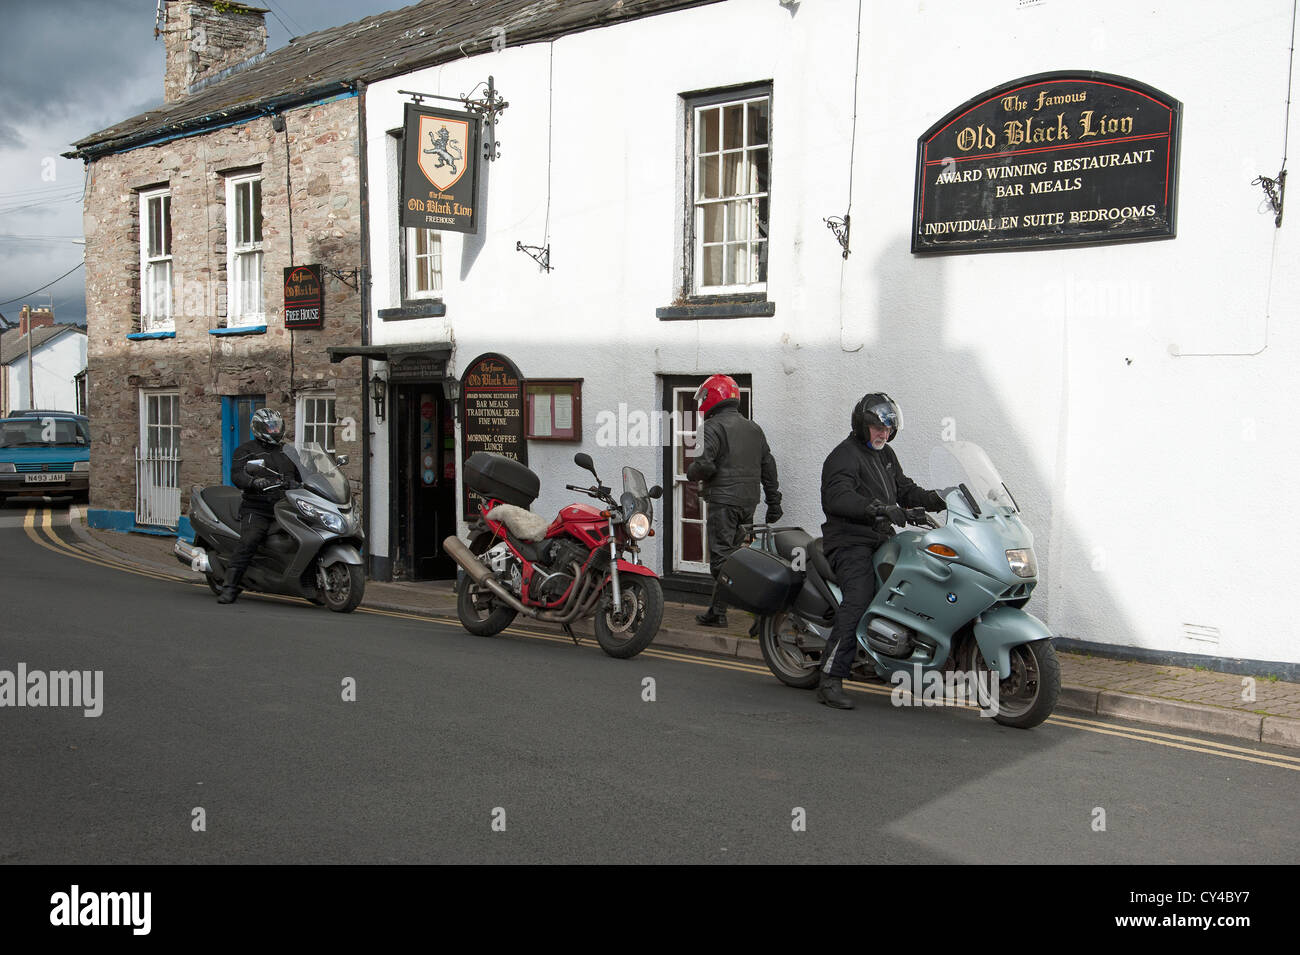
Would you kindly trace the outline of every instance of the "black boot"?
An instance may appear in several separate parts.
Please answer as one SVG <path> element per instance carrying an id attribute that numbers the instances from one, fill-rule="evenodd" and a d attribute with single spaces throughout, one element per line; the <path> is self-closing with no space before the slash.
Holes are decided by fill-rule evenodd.
<path id="1" fill-rule="evenodd" d="M 243 574 L 242 573 L 237 574 L 233 574 L 224 582 L 221 593 L 218 596 L 217 600 L 219 604 L 229 604 L 235 602 L 238 598 L 242 591 L 241 582 Z"/>
<path id="2" fill-rule="evenodd" d="M 818 701 L 834 708 L 845 709 L 853 709 L 856 705 L 844 692 L 842 688 L 842 679 L 833 677 L 822 674 L 816 694 Z"/>
<path id="3" fill-rule="evenodd" d="M 708 627 L 725 628 L 728 626 L 725 610 L 716 610 L 711 606 L 704 614 L 697 614 L 695 618 L 700 625 Z"/>

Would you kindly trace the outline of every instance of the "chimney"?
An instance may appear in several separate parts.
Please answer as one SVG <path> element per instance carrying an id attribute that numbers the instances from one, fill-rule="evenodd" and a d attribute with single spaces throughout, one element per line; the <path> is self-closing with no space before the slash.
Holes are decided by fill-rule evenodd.
<path id="1" fill-rule="evenodd" d="M 165 21 L 162 26 L 166 50 L 166 64 L 164 80 L 164 102 L 169 104 L 183 100 L 197 83 L 216 76 L 266 51 L 267 33 L 264 18 L 266 10 L 234 2 L 217 3 L 212 0 L 166 0 Z"/>
<path id="2" fill-rule="evenodd" d="M 47 307 L 40 307 L 33 309 L 29 306 L 24 305 L 21 309 L 19 323 L 19 333 L 20 337 L 27 334 L 30 329 L 54 324 L 54 318 L 51 309 Z"/>

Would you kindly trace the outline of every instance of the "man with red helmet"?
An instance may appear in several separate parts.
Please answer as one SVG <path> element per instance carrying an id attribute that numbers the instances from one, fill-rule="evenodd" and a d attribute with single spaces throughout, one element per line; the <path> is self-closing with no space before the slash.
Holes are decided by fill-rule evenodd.
<path id="1" fill-rule="evenodd" d="M 943 497 L 914 483 L 903 471 L 894 450 L 888 446 L 903 427 L 900 406 L 885 393 L 869 393 L 856 404 L 851 416 L 852 433 L 829 453 L 822 470 L 821 499 L 827 519 L 822 528 L 824 549 L 843 595 L 826 648 L 816 699 L 834 708 L 853 709 L 854 703 L 843 693 L 842 680 L 848 676 L 857 650 L 856 628 L 875 595 L 876 585 L 872 557 L 877 548 L 895 534 L 893 526 L 907 523 L 903 507 L 922 507 L 935 512 L 944 510 Z"/>
<path id="2" fill-rule="evenodd" d="M 760 482 L 767 505 L 765 522 L 774 524 L 782 515 L 776 465 L 762 429 L 739 412 L 739 386 L 730 376 L 718 374 L 707 379 L 697 391 L 695 397 L 702 420 L 697 431 L 696 456 L 686 472 L 689 480 L 703 482 L 702 498 L 708 503 L 707 525 L 710 570 L 715 582 L 714 594 L 708 611 L 695 617 L 701 625 L 726 628 L 726 604 L 718 594 L 716 584 L 719 571 L 726 558 L 743 543 L 742 524 L 751 523 L 758 502 Z"/>

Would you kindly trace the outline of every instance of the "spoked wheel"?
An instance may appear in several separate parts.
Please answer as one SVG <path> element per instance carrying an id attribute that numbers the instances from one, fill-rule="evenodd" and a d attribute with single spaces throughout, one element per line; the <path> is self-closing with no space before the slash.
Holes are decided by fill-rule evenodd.
<path id="1" fill-rule="evenodd" d="M 990 669 L 976 642 L 971 639 L 967 655 L 968 668 L 976 677 L 976 697 L 982 709 L 995 709 L 994 719 L 1001 724 L 1019 728 L 1031 728 L 1040 724 L 1052 713 L 1060 694 L 1060 664 L 1050 640 L 1046 639 L 1019 645 L 1010 649 L 1011 672 L 1007 678 L 999 681 L 996 699 L 990 700 L 986 692 L 983 674 Z"/>
<path id="2" fill-rule="evenodd" d="M 331 611 L 343 613 L 350 612 L 359 605 L 364 595 L 365 576 L 360 566 L 339 562 L 318 570 L 318 589 L 324 603 Z"/>
<path id="3" fill-rule="evenodd" d="M 815 636 L 811 637 L 795 628 L 790 615 L 783 612 L 762 618 L 760 625 L 759 642 L 764 659 L 769 668 L 779 680 L 789 686 L 804 689 L 814 688 L 818 685 L 826 642 Z"/>
<path id="4" fill-rule="evenodd" d="M 664 604 L 661 586 L 657 578 L 630 574 L 620 577 L 620 611 L 614 613 L 612 595 L 608 593 L 599 606 L 594 622 L 595 637 L 602 649 L 612 657 L 624 659 L 637 655 L 651 643 L 657 633 L 662 619 Z"/>

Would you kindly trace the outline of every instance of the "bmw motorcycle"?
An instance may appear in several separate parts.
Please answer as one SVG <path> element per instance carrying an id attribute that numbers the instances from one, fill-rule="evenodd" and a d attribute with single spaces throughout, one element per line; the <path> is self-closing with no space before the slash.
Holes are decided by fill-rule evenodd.
<path id="1" fill-rule="evenodd" d="M 587 494 L 602 506 L 576 503 L 563 508 L 552 522 L 528 509 L 539 494 L 540 478 L 522 463 L 495 453 L 476 452 L 465 462 L 465 484 L 483 498 L 477 518 L 470 524 L 468 544 L 451 535 L 442 546 L 465 572 L 458 583 L 457 614 L 464 628 L 475 635 L 490 636 L 501 632 L 521 613 L 537 621 L 558 623 L 576 643 L 572 623 L 593 615 L 596 641 L 609 656 L 632 658 L 652 643 L 662 620 L 664 603 L 661 585 L 655 572 L 640 562 L 639 542 L 652 534 L 653 500 L 662 496 L 659 486 L 648 488 L 640 470 L 623 468 L 623 492 L 617 500 L 599 478 L 589 454 L 577 453 L 573 461 L 596 477 L 595 487 L 566 485 L 566 489 Z"/>
<path id="2" fill-rule="evenodd" d="M 360 553 L 365 541 L 359 514 L 353 505 L 350 484 L 331 457 L 317 443 L 300 446 L 285 445 L 282 450 L 293 462 L 301 479 L 297 482 L 268 468 L 260 458 L 249 461 L 245 469 L 249 475 L 277 481 L 269 490 L 284 489 L 283 497 L 274 505 L 275 522 L 240 582 L 245 589 L 302 597 L 337 612 L 352 612 L 364 598 L 365 576 Z M 227 485 L 195 486 L 191 489 L 189 517 L 196 537 L 193 546 L 179 537 L 173 550 L 179 560 L 204 576 L 212 592 L 221 593 L 226 570 L 239 542 L 241 490 Z M 337 464 L 347 464 L 347 456 L 339 456 Z"/>
<path id="3" fill-rule="evenodd" d="M 1019 507 L 983 449 L 968 442 L 955 442 L 936 450 L 931 471 L 956 480 L 941 493 L 948 511 L 942 527 L 920 507 L 905 511 L 910 526 L 878 548 L 873 558 L 877 593 L 856 628 L 858 647 L 852 672 L 861 679 L 878 678 L 906 690 L 914 701 L 933 685 L 960 686 L 966 699 L 1004 725 L 1030 729 L 1052 713 L 1060 694 L 1060 667 L 1047 626 L 1024 609 L 1039 579 L 1031 532 L 1021 519 Z M 826 645 L 843 594 L 821 544 L 800 528 L 775 528 L 756 525 L 753 544 L 736 552 L 721 569 L 719 580 L 729 602 L 758 615 L 760 648 L 772 674 L 791 687 L 812 688 L 818 684 Z"/>

